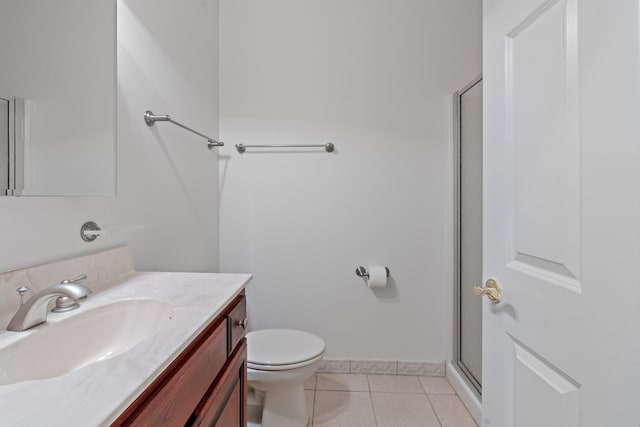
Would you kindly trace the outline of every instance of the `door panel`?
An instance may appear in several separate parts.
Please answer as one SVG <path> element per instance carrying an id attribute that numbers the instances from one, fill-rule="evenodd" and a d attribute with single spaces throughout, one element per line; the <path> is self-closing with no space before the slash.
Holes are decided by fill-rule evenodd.
<path id="1" fill-rule="evenodd" d="M 514 340 L 508 343 L 509 348 L 505 350 L 512 353 L 511 363 L 507 371 L 508 397 L 506 406 L 510 411 L 506 419 L 512 421 L 506 425 L 517 427 L 538 427 L 542 426 L 579 427 L 580 423 L 580 385 L 527 347 Z"/>
<path id="2" fill-rule="evenodd" d="M 549 282 L 579 289 L 580 256 L 579 251 L 579 145 L 577 129 L 577 76 L 576 65 L 577 34 L 576 17 L 575 0 L 545 2 L 532 11 L 522 22 L 516 21 L 512 30 L 508 32 L 505 45 L 505 54 L 508 66 L 506 75 L 510 132 L 509 139 L 513 141 L 515 154 L 515 204 L 514 263 L 510 266 L 527 274 L 535 274 L 547 277 Z"/>

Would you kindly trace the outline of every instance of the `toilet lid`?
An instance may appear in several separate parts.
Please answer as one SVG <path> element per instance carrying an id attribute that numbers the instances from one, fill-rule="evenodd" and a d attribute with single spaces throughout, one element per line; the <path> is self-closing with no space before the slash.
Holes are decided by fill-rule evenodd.
<path id="1" fill-rule="evenodd" d="M 284 329 L 268 329 L 249 332 L 247 335 L 247 353 L 248 363 L 256 365 L 289 365 L 304 362 L 317 357 L 323 353 L 325 349 L 325 342 L 319 337 L 310 333 L 296 330 Z"/>

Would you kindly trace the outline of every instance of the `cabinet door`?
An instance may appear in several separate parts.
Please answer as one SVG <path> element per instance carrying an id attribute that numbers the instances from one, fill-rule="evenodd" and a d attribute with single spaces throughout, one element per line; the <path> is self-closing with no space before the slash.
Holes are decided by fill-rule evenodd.
<path id="1" fill-rule="evenodd" d="M 247 350 L 246 339 L 242 339 L 241 344 L 238 345 L 221 378 L 206 394 L 202 405 L 192 426 L 229 427 L 246 427 L 247 380 L 246 375 L 247 365 L 246 367 Z"/>
<path id="2" fill-rule="evenodd" d="M 234 387 L 228 400 L 215 424 L 209 424 L 210 426 L 221 427 L 237 427 L 246 425 L 242 422 L 241 413 L 242 398 L 241 393 L 241 386 L 240 382 L 236 382 L 235 387 Z"/>

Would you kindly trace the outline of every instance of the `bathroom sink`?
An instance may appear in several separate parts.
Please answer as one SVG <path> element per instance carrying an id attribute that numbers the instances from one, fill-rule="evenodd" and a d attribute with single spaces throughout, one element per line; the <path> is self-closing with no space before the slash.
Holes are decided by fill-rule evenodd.
<path id="1" fill-rule="evenodd" d="M 151 299 L 129 299 L 96 307 L 76 314 L 72 313 L 60 314 L 57 321 L 41 325 L 26 333 L 24 337 L 0 349 L 0 386 L 32 380 L 38 380 L 60 376 L 93 363 L 105 360 L 125 353 L 146 338 L 152 336 L 170 324 L 173 313 L 173 306 L 168 303 Z M 53 315 L 49 314 L 49 319 L 53 320 Z"/>

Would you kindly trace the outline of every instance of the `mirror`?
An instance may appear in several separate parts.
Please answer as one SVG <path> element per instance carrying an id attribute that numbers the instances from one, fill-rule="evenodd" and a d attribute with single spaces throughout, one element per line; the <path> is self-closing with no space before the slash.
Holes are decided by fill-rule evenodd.
<path id="1" fill-rule="evenodd" d="M 116 195 L 116 0 L 2 0 L 0 7 L 0 167 L 0 194 L 28 196 L 93 196 Z"/>

